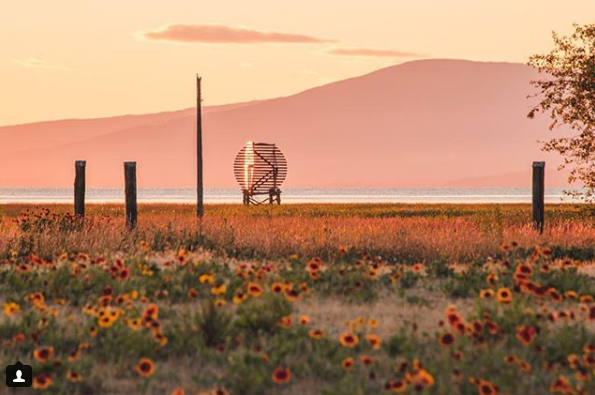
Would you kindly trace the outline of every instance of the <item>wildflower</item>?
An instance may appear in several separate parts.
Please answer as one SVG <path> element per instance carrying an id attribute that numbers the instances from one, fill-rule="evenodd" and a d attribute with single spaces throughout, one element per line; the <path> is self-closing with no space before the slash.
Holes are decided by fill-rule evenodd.
<path id="1" fill-rule="evenodd" d="M 316 272 L 322 269 L 322 261 L 319 257 L 315 257 L 308 261 L 306 265 L 306 271 L 310 272 Z"/>
<path id="2" fill-rule="evenodd" d="M 13 341 L 16 343 L 24 341 L 26 338 L 24 334 L 22 333 L 18 333 L 13 337 Z"/>
<path id="3" fill-rule="evenodd" d="M 232 300 L 234 304 L 240 304 L 247 300 L 249 296 L 248 293 L 247 293 L 242 290 L 238 288 L 239 289 L 236 289 L 234 296 Z"/>
<path id="4" fill-rule="evenodd" d="M 318 329 L 311 329 L 309 332 L 309 336 L 313 339 L 317 340 L 321 339 L 324 335 L 324 333 L 322 330 Z"/>
<path id="5" fill-rule="evenodd" d="M 378 327 L 379 323 L 377 320 L 373 319 L 369 319 L 368 322 L 368 326 L 372 328 L 374 328 Z"/>
<path id="6" fill-rule="evenodd" d="M 496 297 L 497 301 L 503 304 L 510 304 L 512 301 L 512 296 L 511 291 L 507 288 L 499 288 L 496 294 Z"/>
<path id="7" fill-rule="evenodd" d="M 291 302 L 293 302 L 297 301 L 300 297 L 300 291 L 296 289 L 290 288 L 286 288 L 284 293 L 287 300 Z"/>
<path id="8" fill-rule="evenodd" d="M 360 358 L 362 365 L 367 366 L 371 366 L 374 362 L 373 358 L 371 356 L 365 355 L 361 355 Z"/>
<path id="9" fill-rule="evenodd" d="M 199 282 L 202 284 L 206 283 L 212 285 L 213 285 L 215 281 L 215 277 L 211 274 L 203 274 L 199 276 Z"/>
<path id="10" fill-rule="evenodd" d="M 485 380 L 478 380 L 477 386 L 479 394 L 482 395 L 494 395 L 498 394 L 499 391 L 497 386 L 496 386 L 490 382 Z"/>
<path id="11" fill-rule="evenodd" d="M 82 375 L 77 372 L 73 371 L 74 370 L 70 370 L 66 372 L 66 377 L 70 382 L 77 383 L 82 381 Z"/>
<path id="12" fill-rule="evenodd" d="M 306 325 L 310 322 L 310 318 L 308 316 L 304 315 L 299 318 L 300 325 Z"/>
<path id="13" fill-rule="evenodd" d="M 397 283 L 402 276 L 403 275 L 399 272 L 395 272 L 391 275 L 390 279 L 392 283 Z"/>
<path id="14" fill-rule="evenodd" d="M 6 316 L 11 317 L 20 310 L 20 306 L 16 303 L 5 303 L 4 306 L 4 312 Z"/>
<path id="15" fill-rule="evenodd" d="M 498 281 L 498 277 L 496 273 L 489 273 L 486 277 L 486 283 L 489 285 L 493 285 Z"/>
<path id="16" fill-rule="evenodd" d="M 521 361 L 518 357 L 511 355 L 509 355 L 504 357 L 504 362 L 508 364 L 516 364 L 521 362 Z"/>
<path id="17" fill-rule="evenodd" d="M 389 390 L 394 393 L 402 393 L 406 392 L 407 388 L 407 382 L 403 380 L 394 380 L 390 382 L 389 382 L 387 386 L 387 390 Z"/>
<path id="18" fill-rule="evenodd" d="M 409 378 L 416 388 L 420 388 L 420 389 L 432 387 L 434 383 L 434 379 L 432 375 L 423 368 L 419 368 L 412 374 L 411 374 Z"/>
<path id="19" fill-rule="evenodd" d="M 279 283 L 273 283 L 271 286 L 271 291 L 274 293 L 281 293 L 284 291 L 285 287 L 283 284 Z"/>
<path id="20" fill-rule="evenodd" d="M 522 325 L 518 327 L 518 328 L 516 336 L 519 341 L 524 345 L 526 346 L 530 345 L 533 341 L 536 335 L 535 329 L 533 327 L 527 326 L 522 326 Z"/>
<path id="21" fill-rule="evenodd" d="M 40 390 L 46 389 L 51 385 L 53 381 L 52 377 L 44 373 L 42 373 L 34 378 L 33 383 L 33 388 L 38 389 L 42 389 Z"/>
<path id="22" fill-rule="evenodd" d="M 227 290 L 227 286 L 225 284 L 221 284 L 221 285 L 214 287 L 210 291 L 212 295 L 221 295 L 225 294 Z"/>
<path id="23" fill-rule="evenodd" d="M 221 307 L 226 305 L 228 303 L 223 299 L 219 298 L 215 300 L 214 303 L 216 307 Z"/>
<path id="24" fill-rule="evenodd" d="M 178 387 L 172 391 L 170 395 L 185 395 L 185 390 L 182 388 Z"/>
<path id="25" fill-rule="evenodd" d="M 355 361 L 353 358 L 349 357 L 342 360 L 341 365 L 343 369 L 343 370 L 347 371 L 351 370 L 351 369 L 355 363 Z"/>
<path id="26" fill-rule="evenodd" d="M 109 315 L 104 315 L 103 317 L 99 318 L 98 323 L 99 326 L 103 328 L 107 328 L 111 327 L 116 320 L 111 316 Z"/>
<path id="27" fill-rule="evenodd" d="M 33 355 L 35 359 L 42 363 L 47 361 L 54 356 L 54 348 L 52 347 L 43 347 L 33 351 Z"/>
<path id="28" fill-rule="evenodd" d="M 262 295 L 263 291 L 262 287 L 257 283 L 251 282 L 249 282 L 247 286 L 248 293 L 253 297 L 258 297 Z"/>
<path id="29" fill-rule="evenodd" d="M 480 289 L 479 297 L 482 299 L 488 299 L 493 297 L 494 295 L 494 291 L 491 289 L 482 289 L 481 291 Z"/>
<path id="30" fill-rule="evenodd" d="M 149 322 L 154 321 L 158 319 L 158 315 L 159 309 L 157 305 L 155 304 L 148 304 L 142 314 L 142 317 L 145 322 Z"/>
<path id="31" fill-rule="evenodd" d="M 590 354 L 595 353 L 595 344 L 589 343 L 587 345 L 586 343 L 584 347 L 583 348 L 583 352 L 586 354 Z"/>
<path id="32" fill-rule="evenodd" d="M 142 358 L 137 364 L 135 368 L 136 372 L 141 376 L 146 378 L 149 377 L 154 374 L 155 370 L 155 366 L 153 361 L 150 359 L 146 358 Z"/>
<path id="33" fill-rule="evenodd" d="M 555 393 L 569 394 L 573 394 L 574 392 L 573 386 L 572 386 L 570 382 L 564 375 L 560 375 L 557 380 L 552 383 L 550 387 L 550 392 Z"/>
<path id="34" fill-rule="evenodd" d="M 291 379 L 291 373 L 289 369 L 285 368 L 277 367 L 274 371 L 272 375 L 273 382 L 277 384 L 284 384 L 288 383 Z"/>
<path id="35" fill-rule="evenodd" d="M 358 336 L 350 332 L 344 332 L 340 337 L 340 341 L 343 346 L 349 348 L 353 348 L 357 345 L 359 341 Z"/>
<path id="36" fill-rule="evenodd" d="M 289 329 L 292 327 L 293 321 L 291 316 L 283 316 L 279 321 L 279 326 L 280 326 L 285 329 Z"/>
<path id="37" fill-rule="evenodd" d="M 378 335 L 374 334 L 367 334 L 365 337 L 366 339 L 373 349 L 380 349 L 381 343 L 381 339 Z"/>
<path id="38" fill-rule="evenodd" d="M 454 335 L 449 332 L 446 332 L 439 337 L 438 341 L 441 346 L 446 347 L 453 345 L 455 341 L 455 339 Z"/>

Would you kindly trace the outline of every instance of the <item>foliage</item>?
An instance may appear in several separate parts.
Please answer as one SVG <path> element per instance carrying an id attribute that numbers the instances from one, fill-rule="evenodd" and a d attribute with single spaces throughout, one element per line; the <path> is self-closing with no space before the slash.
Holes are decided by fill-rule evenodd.
<path id="1" fill-rule="evenodd" d="M 582 26 L 574 25 L 575 31 L 569 36 L 561 36 L 553 32 L 554 48 L 550 53 L 535 55 L 530 58 L 529 64 L 540 72 L 547 73 L 546 77 L 532 83 L 538 88 L 541 101 L 527 114 L 531 119 L 539 112 L 548 114 L 552 120 L 550 127 L 551 131 L 558 125 L 568 125 L 576 134 L 570 137 L 555 137 L 544 145 L 544 150 L 557 152 L 563 156 L 565 160 L 563 167 L 572 166 L 568 182 L 580 181 L 586 188 L 584 195 L 576 191 L 575 195 L 579 195 L 588 200 L 592 200 L 595 196 L 595 134 L 595 24 Z"/>

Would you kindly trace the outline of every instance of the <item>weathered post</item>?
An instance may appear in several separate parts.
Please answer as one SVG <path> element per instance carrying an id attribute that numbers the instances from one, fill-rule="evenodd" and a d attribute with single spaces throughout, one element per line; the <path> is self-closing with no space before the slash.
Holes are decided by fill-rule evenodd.
<path id="1" fill-rule="evenodd" d="M 75 161 L 75 170 L 74 193 L 74 215 L 82 217 L 85 215 L 85 199 L 86 177 L 86 161 L 80 160 Z"/>
<path id="2" fill-rule="evenodd" d="M 544 230 L 544 206 L 545 184 L 544 180 L 545 178 L 544 172 L 545 168 L 545 162 L 533 162 L 533 176 L 532 199 L 532 218 L 534 223 L 535 229 L 542 233 Z"/>
<path id="3" fill-rule="evenodd" d="M 197 147 L 197 217 L 202 218 L 204 213 L 203 200 L 203 166 L 202 143 L 202 111 L 201 107 L 202 103 L 201 96 L 201 77 L 196 76 L 197 102 Z"/>
<path id="4" fill-rule="evenodd" d="M 125 182 L 125 191 L 126 213 L 126 222 L 127 226 L 131 229 L 135 228 L 137 223 L 137 197 L 136 174 L 136 162 L 124 162 Z"/>

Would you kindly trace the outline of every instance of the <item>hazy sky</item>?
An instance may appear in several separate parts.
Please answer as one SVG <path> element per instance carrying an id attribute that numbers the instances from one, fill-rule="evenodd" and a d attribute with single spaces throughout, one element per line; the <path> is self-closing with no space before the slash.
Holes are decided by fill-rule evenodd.
<path id="1" fill-rule="evenodd" d="M 547 51 L 551 46 L 551 30 L 569 33 L 572 23 L 592 23 L 595 15 L 595 0 L 371 0 L 363 1 L 341 0 L 170 0 L 166 1 L 148 0 L 3 0 L 0 8 L 0 125 L 52 119 L 92 117 L 173 110 L 192 106 L 194 102 L 194 74 L 204 75 L 204 104 L 219 104 L 286 95 L 329 82 L 363 74 L 379 68 L 418 58 L 458 58 L 476 60 L 525 62 L 530 54 Z"/>

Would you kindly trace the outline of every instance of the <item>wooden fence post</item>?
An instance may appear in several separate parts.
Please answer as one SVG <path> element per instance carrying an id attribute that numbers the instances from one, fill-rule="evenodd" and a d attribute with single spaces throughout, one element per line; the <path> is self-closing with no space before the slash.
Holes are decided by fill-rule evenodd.
<path id="1" fill-rule="evenodd" d="M 80 160 L 75 161 L 75 170 L 74 193 L 74 215 L 83 217 L 85 214 L 85 199 L 86 177 L 85 171 L 86 169 L 86 161 Z"/>
<path id="2" fill-rule="evenodd" d="M 545 177 L 544 171 L 545 169 L 545 162 L 533 162 L 533 175 L 532 198 L 532 217 L 535 228 L 537 230 L 542 234 L 544 230 L 544 221 L 545 217 L 544 213 Z"/>
<path id="3" fill-rule="evenodd" d="M 126 222 L 127 226 L 131 229 L 135 228 L 137 223 L 137 197 L 136 174 L 136 162 L 124 162 L 125 182 L 125 190 L 126 212 Z"/>

